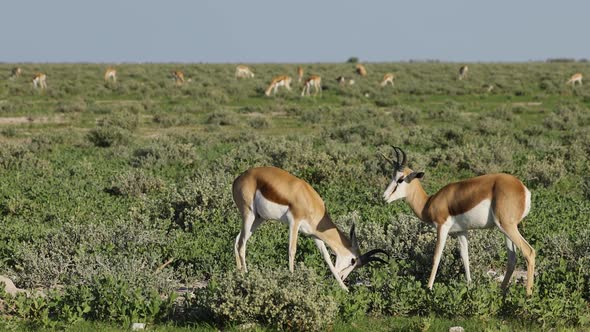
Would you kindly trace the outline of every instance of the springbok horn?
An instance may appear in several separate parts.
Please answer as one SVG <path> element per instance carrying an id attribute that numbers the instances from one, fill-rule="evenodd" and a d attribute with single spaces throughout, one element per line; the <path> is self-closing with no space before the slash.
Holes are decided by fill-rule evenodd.
<path id="1" fill-rule="evenodd" d="M 382 253 L 386 255 L 389 259 L 389 254 L 385 251 L 381 249 L 374 249 L 366 253 L 361 256 L 361 261 L 363 265 L 365 265 L 373 261 L 378 261 L 387 264 L 387 262 L 377 257 L 371 257 L 374 255 L 378 253 Z"/>
<path id="2" fill-rule="evenodd" d="M 369 257 L 364 263 L 363 261 L 363 265 L 369 264 L 370 263 L 374 261 L 379 262 L 384 264 L 388 264 L 388 262 L 378 257 Z"/>
<path id="3" fill-rule="evenodd" d="M 398 150 L 399 149 L 395 146 L 393 146 L 393 149 L 396 155 L 396 167 L 399 168 L 400 162 L 400 156 Z"/>
<path id="4" fill-rule="evenodd" d="M 402 167 L 406 166 L 406 161 L 407 161 L 406 157 L 406 153 L 400 148 L 399 149 L 403 156 L 403 159 L 401 165 Z"/>

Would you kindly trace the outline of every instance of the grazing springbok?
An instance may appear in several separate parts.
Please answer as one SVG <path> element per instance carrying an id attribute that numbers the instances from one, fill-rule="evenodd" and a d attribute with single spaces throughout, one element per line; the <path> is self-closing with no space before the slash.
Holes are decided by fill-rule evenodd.
<path id="1" fill-rule="evenodd" d="M 13 79 L 21 77 L 22 71 L 20 67 L 14 67 L 11 71 L 11 73 L 10 78 Z"/>
<path id="2" fill-rule="evenodd" d="M 459 71 L 458 80 L 462 80 L 467 77 L 466 76 L 469 70 L 467 65 L 464 65 L 460 67 Z"/>
<path id="3" fill-rule="evenodd" d="M 394 167 L 394 177 L 382 196 L 387 203 L 404 198 L 408 203 L 418 218 L 437 228 L 437 239 L 432 268 L 427 288 L 432 289 L 439 264 L 446 240 L 449 234 L 457 237 L 461 256 L 464 265 L 467 282 L 471 281 L 469 266 L 468 247 L 468 230 L 483 229 L 498 227 L 505 236 L 508 255 L 507 270 L 501 286 L 506 290 L 515 267 L 516 259 L 516 247 L 520 249 L 526 259 L 527 267 L 527 281 L 526 290 L 528 295 L 532 294 L 535 263 L 535 251 L 518 231 L 518 223 L 529 214 L 531 203 L 531 194 L 522 182 L 514 176 L 506 174 L 488 174 L 449 184 L 445 186 L 432 196 L 427 195 L 418 179 L 423 178 L 424 172 L 416 172 L 406 167 L 406 154 L 401 148 L 393 147 L 396 157 L 395 162 L 383 155 Z M 400 153 L 403 158 L 400 163 Z"/>
<path id="4" fill-rule="evenodd" d="M 394 86 L 394 81 L 395 75 L 392 73 L 386 73 L 383 78 L 382 82 L 380 84 L 381 87 L 385 87 L 388 83 L 392 85 L 390 86 Z"/>
<path id="5" fill-rule="evenodd" d="M 115 84 L 117 80 L 117 73 L 116 69 L 110 67 L 106 69 L 104 76 L 104 81 L 107 82 L 110 80 L 112 80 Z"/>
<path id="6" fill-rule="evenodd" d="M 583 77 L 581 73 L 575 73 L 575 74 L 571 76 L 571 78 L 565 83 L 568 84 L 572 84 L 572 86 L 575 86 L 577 82 L 578 83 L 581 85 L 582 85 L 582 79 Z"/>
<path id="7" fill-rule="evenodd" d="M 340 86 L 344 86 L 348 84 L 349 85 L 354 85 L 355 81 L 353 79 L 342 76 L 339 76 L 336 80 Z"/>
<path id="8" fill-rule="evenodd" d="M 172 71 L 172 75 L 175 81 L 175 84 L 178 86 L 183 85 L 185 81 L 184 74 L 182 71 L 174 70 L 176 71 Z"/>
<path id="9" fill-rule="evenodd" d="M 300 66 L 298 66 L 297 71 L 298 79 L 298 83 L 301 83 L 303 79 L 304 71 L 302 67 Z"/>
<path id="10" fill-rule="evenodd" d="M 235 242 L 235 250 L 236 262 L 238 270 L 247 272 L 246 257 L 246 244 L 248 240 L 264 220 L 277 220 L 289 225 L 289 243 L 288 248 L 289 270 L 293 273 L 298 236 L 299 231 L 312 237 L 332 273 L 341 287 L 347 291 L 347 286 L 343 282 L 354 268 L 363 266 L 373 261 L 387 263 L 380 258 L 372 256 L 378 253 L 388 254 L 383 250 L 375 249 L 361 255 L 356 236 L 354 223 L 351 228 L 349 237 L 334 224 L 327 212 L 323 201 L 318 193 L 305 181 L 294 176 L 282 169 L 273 167 L 261 167 L 249 169 L 237 177 L 233 183 L 232 189 L 233 197 L 242 218 L 243 224 Z M 337 257 L 334 265 L 329 254 L 326 244 L 332 249 Z"/>
<path id="11" fill-rule="evenodd" d="M 356 64 L 355 69 L 356 67 L 356 73 L 361 76 L 363 76 L 363 77 L 367 75 L 367 71 L 363 64 Z"/>
<path id="12" fill-rule="evenodd" d="M 276 94 L 279 87 L 283 86 L 288 89 L 287 90 L 291 91 L 291 87 L 290 86 L 292 79 L 290 76 L 282 75 L 274 78 L 271 82 L 268 88 L 266 89 L 265 94 L 266 96 L 270 96 L 272 90 L 273 94 Z"/>
<path id="13" fill-rule="evenodd" d="M 305 81 L 303 89 L 301 95 L 302 96 L 308 95 L 309 96 L 312 88 L 313 86 L 314 91 L 314 95 L 320 94 L 321 96 L 322 92 L 321 81 L 321 77 L 316 75 L 312 75 Z"/>
<path id="14" fill-rule="evenodd" d="M 235 76 L 237 78 L 252 78 L 255 76 L 254 74 L 248 66 L 243 65 L 239 65 L 236 67 Z"/>
<path id="15" fill-rule="evenodd" d="M 46 79 L 46 74 L 42 73 L 38 73 L 33 76 L 32 81 L 34 88 L 41 88 L 39 89 L 44 90 L 47 88 Z"/>

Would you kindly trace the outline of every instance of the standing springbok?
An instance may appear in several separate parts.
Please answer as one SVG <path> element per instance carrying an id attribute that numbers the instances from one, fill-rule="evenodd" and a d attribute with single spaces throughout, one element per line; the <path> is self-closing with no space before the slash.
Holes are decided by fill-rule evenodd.
<path id="1" fill-rule="evenodd" d="M 266 89 L 265 94 L 266 96 L 270 96 L 272 90 L 273 94 L 276 94 L 279 87 L 283 86 L 288 89 L 287 90 L 291 91 L 291 87 L 290 86 L 292 79 L 290 76 L 282 75 L 274 78 L 271 82 L 268 88 Z"/>
<path id="2" fill-rule="evenodd" d="M 395 75 L 392 73 L 386 73 L 383 78 L 382 82 L 380 84 L 381 87 L 385 87 L 388 83 L 392 85 L 390 86 L 394 86 L 394 81 Z"/>
<path id="3" fill-rule="evenodd" d="M 107 82 L 108 82 L 110 78 L 115 84 L 117 80 L 117 73 L 116 69 L 112 68 L 113 67 L 108 67 L 105 72 L 104 77 L 104 81 Z"/>
<path id="4" fill-rule="evenodd" d="M 237 78 L 252 78 L 255 76 L 254 74 L 248 66 L 243 65 L 239 65 L 236 67 L 235 76 Z"/>
<path id="5" fill-rule="evenodd" d="M 32 81 L 34 88 L 41 88 L 39 89 L 44 90 L 47 88 L 46 79 L 46 74 L 42 73 L 38 73 L 33 76 Z"/>
<path id="6" fill-rule="evenodd" d="M 297 70 L 298 78 L 298 83 L 301 83 L 303 79 L 304 71 L 302 67 L 303 66 L 298 66 Z"/>
<path id="7" fill-rule="evenodd" d="M 261 167 L 250 169 L 238 176 L 233 183 L 232 189 L 233 197 L 243 221 L 241 229 L 235 241 L 235 252 L 237 268 L 247 272 L 246 257 L 246 244 L 248 240 L 264 220 L 277 220 L 289 225 L 289 270 L 293 272 L 298 235 L 299 231 L 312 237 L 332 273 L 341 287 L 347 291 L 347 286 L 343 282 L 354 268 L 363 266 L 373 261 L 387 263 L 380 258 L 372 256 L 378 253 L 388 254 L 383 250 L 375 249 L 361 255 L 356 237 L 354 224 L 352 225 L 349 238 L 333 223 L 326 210 L 325 205 L 319 194 L 306 182 L 281 169 L 273 167 Z M 334 266 L 327 248 L 326 243 L 336 255 L 336 261 Z"/>
<path id="8" fill-rule="evenodd" d="M 172 75 L 175 81 L 175 84 L 178 86 L 183 85 L 185 81 L 184 74 L 182 71 L 174 70 L 173 72 L 172 70 Z"/>
<path id="9" fill-rule="evenodd" d="M 363 64 L 356 64 L 355 69 L 356 67 L 356 73 L 361 76 L 365 76 L 367 75 L 367 71 Z"/>
<path id="10" fill-rule="evenodd" d="M 471 281 L 469 266 L 467 230 L 491 228 L 497 226 L 506 237 L 506 244 L 508 251 L 507 270 L 501 286 L 506 290 L 515 267 L 516 259 L 515 245 L 522 251 L 527 263 L 527 281 L 526 290 L 528 295 L 532 295 L 535 261 L 535 251 L 517 230 L 518 223 L 529 214 L 531 203 L 531 194 L 521 181 L 512 175 L 504 174 L 488 174 L 449 184 L 444 187 L 432 196 L 428 196 L 417 179 L 423 178 L 424 173 L 414 171 L 406 167 L 406 154 L 401 148 L 393 147 L 396 157 L 395 161 L 384 156 L 394 167 L 394 178 L 383 194 L 384 200 L 389 203 L 402 198 L 406 200 L 418 218 L 436 227 L 437 231 L 437 239 L 432 268 L 427 288 L 432 289 L 438 267 L 447 237 L 451 234 L 457 237 L 461 256 L 464 265 L 467 282 Z M 403 158 L 400 163 L 400 153 Z"/>
<path id="11" fill-rule="evenodd" d="M 575 73 L 575 74 L 571 76 L 571 78 L 565 83 L 568 84 L 572 84 L 572 86 L 575 86 L 577 82 L 578 83 L 581 85 L 582 85 L 582 79 L 583 77 L 581 73 Z"/>
<path id="12" fill-rule="evenodd" d="M 320 94 L 321 96 L 322 92 L 321 81 L 321 77 L 316 75 L 312 75 L 305 81 L 303 89 L 301 95 L 302 96 L 308 95 L 309 96 L 312 88 L 313 86 L 314 91 L 314 95 Z"/>
<path id="13" fill-rule="evenodd" d="M 464 65 L 460 67 L 459 71 L 458 80 L 462 80 L 467 77 L 466 76 L 469 70 L 467 65 Z"/>

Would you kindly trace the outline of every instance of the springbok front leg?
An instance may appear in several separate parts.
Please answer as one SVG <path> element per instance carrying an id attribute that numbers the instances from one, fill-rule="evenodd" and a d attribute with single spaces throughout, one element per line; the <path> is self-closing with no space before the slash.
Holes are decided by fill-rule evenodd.
<path id="1" fill-rule="evenodd" d="M 314 238 L 314 241 L 316 245 L 319 249 L 322 254 L 322 255 L 330 270 L 336 279 L 341 288 L 342 288 L 346 291 L 348 291 L 347 287 L 342 280 L 333 264 L 329 253 L 326 247 L 324 242 L 320 239 Z"/>
<path id="2" fill-rule="evenodd" d="M 448 222 L 437 225 L 437 239 L 435 251 L 433 261 L 433 265 L 429 280 L 428 287 L 430 289 L 432 289 L 435 279 L 437 271 L 440 261 L 450 229 L 450 223 Z"/>

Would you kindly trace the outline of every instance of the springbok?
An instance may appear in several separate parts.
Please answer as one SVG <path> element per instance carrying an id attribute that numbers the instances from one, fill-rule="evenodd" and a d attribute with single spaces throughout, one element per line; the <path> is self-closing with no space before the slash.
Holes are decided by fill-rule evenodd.
<path id="1" fill-rule="evenodd" d="M 361 64 L 356 64 L 355 69 L 356 67 L 356 73 L 361 76 L 366 76 L 367 74 L 366 68 Z"/>
<path id="2" fill-rule="evenodd" d="M 298 79 L 298 83 L 301 83 L 303 79 L 304 71 L 302 67 L 300 66 L 299 65 L 297 69 Z"/>
<path id="3" fill-rule="evenodd" d="M 46 89 L 47 88 L 46 79 L 46 74 L 42 73 L 38 73 L 34 75 L 32 81 L 34 88 L 39 88 L 42 90 Z"/>
<path id="4" fill-rule="evenodd" d="M 237 78 L 252 78 L 255 76 L 254 74 L 248 66 L 243 65 L 239 65 L 236 67 L 235 76 Z"/>
<path id="5" fill-rule="evenodd" d="M 176 71 L 172 71 L 172 75 L 175 81 L 175 84 L 178 86 L 183 85 L 185 81 L 184 74 L 182 71 L 174 70 Z"/>
<path id="6" fill-rule="evenodd" d="M 571 76 L 571 78 L 565 83 L 568 84 L 572 84 L 574 87 L 578 82 L 581 86 L 582 84 L 582 79 L 583 77 L 581 73 L 575 73 L 575 74 Z"/>
<path id="7" fill-rule="evenodd" d="M 464 65 L 460 67 L 459 71 L 458 80 L 462 80 L 462 79 L 466 78 L 468 71 L 469 70 L 467 65 Z"/>
<path id="8" fill-rule="evenodd" d="M 20 67 L 14 67 L 11 71 L 11 73 L 10 78 L 13 79 L 21 77 L 22 71 Z"/>
<path id="9" fill-rule="evenodd" d="M 247 272 L 246 257 L 246 244 L 248 240 L 264 220 L 277 220 L 289 225 L 289 270 L 293 272 L 298 235 L 299 231 L 312 237 L 332 273 L 341 287 L 347 291 L 347 286 L 343 282 L 354 268 L 363 266 L 373 261 L 386 263 L 382 258 L 372 256 L 378 253 L 388 254 L 383 250 L 375 249 L 361 255 L 356 236 L 354 223 L 350 231 L 350 238 L 335 225 L 326 211 L 325 205 L 319 194 L 305 181 L 294 176 L 284 170 L 273 167 L 261 167 L 249 169 L 237 177 L 233 183 L 232 189 L 233 197 L 243 221 L 241 230 L 236 239 L 234 248 L 238 270 Z M 327 249 L 326 243 L 336 255 L 335 266 Z"/>
<path id="10" fill-rule="evenodd" d="M 388 204 L 404 197 L 418 218 L 437 228 L 437 239 L 432 268 L 427 288 L 432 289 L 438 267 L 447 237 L 451 234 L 457 237 L 461 256 L 464 265 L 467 282 L 471 281 L 468 252 L 468 230 L 492 228 L 496 225 L 505 236 L 508 253 L 507 270 L 501 285 L 505 291 L 515 268 L 516 258 L 515 246 L 521 250 L 527 262 L 527 281 L 526 290 L 528 295 L 532 295 L 535 261 L 535 251 L 517 230 L 518 223 L 529 214 L 531 203 L 531 194 L 522 182 L 514 176 L 506 174 L 488 174 L 449 184 L 445 186 L 433 195 L 428 196 L 418 180 L 423 177 L 424 172 L 416 172 L 406 166 L 406 154 L 401 148 L 393 147 L 396 157 L 395 161 L 384 156 L 394 167 L 394 177 L 382 196 Z M 400 153 L 403 158 L 400 163 Z"/>
<path id="11" fill-rule="evenodd" d="M 104 80 L 106 83 L 109 79 L 116 83 L 117 79 L 117 73 L 116 69 L 110 67 L 106 69 L 104 76 Z"/>
<path id="12" fill-rule="evenodd" d="M 288 89 L 287 90 L 291 91 L 291 87 L 290 86 L 292 79 L 290 76 L 282 75 L 274 78 L 271 82 L 268 88 L 266 89 L 265 94 L 266 96 L 270 96 L 272 90 L 273 94 L 276 94 L 279 87 L 283 86 Z"/>
<path id="13" fill-rule="evenodd" d="M 386 73 L 383 78 L 382 82 L 380 84 L 381 87 L 385 87 L 388 83 L 394 86 L 394 81 L 395 75 L 392 73 Z"/>
<path id="14" fill-rule="evenodd" d="M 313 86 L 314 91 L 314 95 L 320 94 L 321 96 L 322 92 L 321 81 L 321 77 L 316 75 L 312 75 L 305 81 L 303 89 L 301 95 L 302 96 L 308 95 L 309 96 L 312 88 Z"/>

